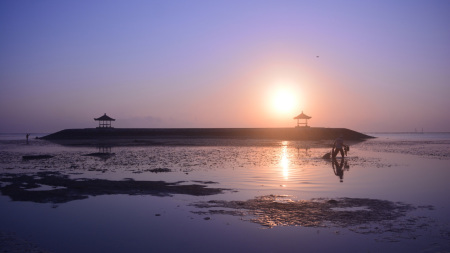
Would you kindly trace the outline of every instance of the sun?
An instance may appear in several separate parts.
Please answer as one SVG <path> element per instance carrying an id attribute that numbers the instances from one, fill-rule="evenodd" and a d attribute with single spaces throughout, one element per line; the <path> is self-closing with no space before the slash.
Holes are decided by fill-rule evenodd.
<path id="1" fill-rule="evenodd" d="M 296 98 L 294 93 L 293 92 L 286 89 L 281 89 L 276 91 L 273 95 L 273 108 L 279 113 L 289 113 L 293 111 L 295 109 L 296 105 Z"/>
<path id="2" fill-rule="evenodd" d="M 272 80 L 268 86 L 266 92 L 265 103 L 272 117 L 277 120 L 286 119 L 290 119 L 294 116 L 298 114 L 298 110 L 302 106 L 304 102 L 302 94 L 301 83 L 299 80 L 284 78 L 285 79 Z"/>

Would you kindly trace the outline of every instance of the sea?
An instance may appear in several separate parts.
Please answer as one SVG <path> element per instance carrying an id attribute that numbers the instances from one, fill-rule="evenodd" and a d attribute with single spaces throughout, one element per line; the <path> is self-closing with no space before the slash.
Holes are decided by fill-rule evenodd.
<path id="1" fill-rule="evenodd" d="M 25 133 L 0 134 L 0 252 L 450 252 L 450 133 L 365 133 L 376 138 L 355 142 L 345 142 L 350 149 L 344 158 L 331 159 L 326 156 L 331 150 L 333 140 L 314 141 L 218 139 L 190 142 L 188 138 L 173 145 L 144 144 L 140 142 L 126 145 L 71 145 L 38 139 L 47 133 L 31 133 L 27 142 Z"/>

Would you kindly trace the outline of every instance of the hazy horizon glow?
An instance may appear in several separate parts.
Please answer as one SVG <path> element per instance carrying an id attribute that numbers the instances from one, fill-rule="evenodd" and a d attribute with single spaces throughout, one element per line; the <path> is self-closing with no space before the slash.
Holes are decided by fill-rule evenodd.
<path id="1" fill-rule="evenodd" d="M 343 127 L 363 132 L 386 131 L 450 131 L 450 118 L 447 111 L 450 107 L 450 1 L 371 2 L 349 1 L 122 1 L 101 1 L 0 1 L 0 14 L 0 132 L 51 132 L 69 128 L 86 128 L 98 126 L 94 119 L 106 113 L 116 119 L 114 127 L 293 127 L 297 122 L 292 118 L 303 112 L 313 118 L 307 122 L 314 127 Z"/>

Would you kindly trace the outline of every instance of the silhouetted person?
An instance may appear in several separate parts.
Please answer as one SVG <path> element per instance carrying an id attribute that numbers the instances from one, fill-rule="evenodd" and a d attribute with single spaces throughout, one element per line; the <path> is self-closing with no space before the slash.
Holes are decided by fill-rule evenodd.
<path id="1" fill-rule="evenodd" d="M 335 141 L 333 145 L 333 147 L 332 158 L 336 158 L 338 151 L 341 155 L 343 159 L 344 156 L 344 147 L 347 147 L 344 144 L 343 135 L 341 134 Z"/>
<path id="2" fill-rule="evenodd" d="M 26 140 L 28 144 L 28 140 L 30 135 L 28 132 L 26 135 Z"/>
<path id="3" fill-rule="evenodd" d="M 340 179 L 341 184 L 343 182 L 344 170 L 343 168 L 345 163 L 344 160 L 344 159 L 342 156 L 340 163 L 338 162 L 336 158 L 333 158 L 332 164 L 333 170 L 336 176 L 338 176 Z M 349 165 L 345 166 L 348 167 L 348 166 Z"/>

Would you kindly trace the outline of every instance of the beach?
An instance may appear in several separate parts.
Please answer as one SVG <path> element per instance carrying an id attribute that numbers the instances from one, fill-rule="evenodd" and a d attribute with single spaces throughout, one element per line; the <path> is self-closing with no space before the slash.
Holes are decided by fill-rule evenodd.
<path id="1" fill-rule="evenodd" d="M 6 252 L 19 252 L 24 249 L 37 252 L 217 252 L 243 251 L 276 252 L 450 252 L 450 205 L 447 194 L 450 190 L 450 133 L 366 133 L 378 138 L 346 142 L 350 145 L 350 151 L 344 159 L 331 160 L 322 158 L 331 148 L 333 140 L 301 140 L 206 138 L 198 139 L 174 138 L 159 144 L 135 141 L 124 144 L 83 142 L 75 145 L 38 139 L 25 140 L 23 135 L 0 135 L 0 237 L 0 249 Z"/>
<path id="2" fill-rule="evenodd" d="M 51 1 L 1 1 L 0 118 L 0 253 L 25 252 L 67 253 L 228 252 L 379 252 L 386 253 L 409 252 L 450 252 L 450 118 L 447 111 L 450 106 L 450 1 L 95 1 Z"/>

